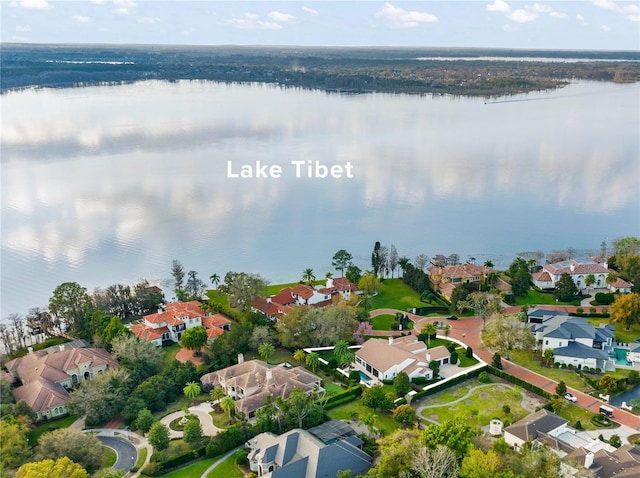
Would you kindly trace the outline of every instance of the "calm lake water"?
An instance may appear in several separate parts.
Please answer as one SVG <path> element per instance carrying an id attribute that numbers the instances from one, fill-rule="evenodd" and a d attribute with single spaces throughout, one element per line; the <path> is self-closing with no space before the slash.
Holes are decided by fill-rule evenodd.
<path id="1" fill-rule="evenodd" d="M 463 261 L 472 256 L 505 268 L 519 251 L 563 249 L 598 249 L 601 241 L 640 233 L 639 189 L 640 127 L 640 84 L 583 83 L 556 91 L 494 100 L 376 94 L 350 96 L 261 85 L 230 85 L 207 82 L 146 82 L 129 85 L 50 90 L 29 90 L 2 95 L 1 315 L 25 314 L 30 307 L 46 305 L 53 289 L 64 281 L 76 281 L 89 289 L 140 280 L 162 281 L 170 276 L 171 261 L 178 258 L 187 270 L 197 270 L 202 279 L 231 270 L 259 273 L 274 283 L 299 280 L 304 269 L 312 267 L 317 277 L 324 277 L 337 250 L 347 249 L 363 269 L 370 267 L 369 257 L 375 241 L 395 246 L 402 257 L 458 253 Z M 292 160 L 351 166 L 353 178 L 296 178 Z M 227 178 L 228 160 L 235 171 L 256 161 L 282 167 L 281 178 Z"/>

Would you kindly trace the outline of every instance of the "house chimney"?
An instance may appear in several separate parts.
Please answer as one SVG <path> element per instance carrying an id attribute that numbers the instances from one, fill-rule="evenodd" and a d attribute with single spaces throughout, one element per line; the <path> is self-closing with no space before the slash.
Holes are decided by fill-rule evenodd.
<path id="1" fill-rule="evenodd" d="M 593 452 L 589 452 L 585 455 L 584 466 L 584 467 L 588 469 L 589 468 L 593 465 L 594 459 L 594 454 Z"/>
<path id="2" fill-rule="evenodd" d="M 431 355 L 428 351 L 426 355 L 427 364 L 428 363 L 432 362 L 431 361 Z"/>
<path id="3" fill-rule="evenodd" d="M 272 369 L 267 369 L 266 374 L 266 383 L 268 384 L 273 381 Z"/>
<path id="4" fill-rule="evenodd" d="M 240 364 L 244 362 L 244 355 L 241 353 L 239 353 L 238 356 L 238 364 Z"/>
<path id="5" fill-rule="evenodd" d="M 606 261 L 603 263 L 603 267 L 608 270 L 608 264 Z"/>
<path id="6" fill-rule="evenodd" d="M 333 286 L 333 279 L 332 277 L 328 277 L 326 283 L 326 287 L 328 288 L 332 288 Z"/>
<path id="7" fill-rule="evenodd" d="M 390 336 L 388 339 L 388 343 L 389 345 L 393 345 L 393 340 L 394 342 L 393 336 Z"/>
<path id="8" fill-rule="evenodd" d="M 572 263 L 570 265 L 570 271 L 573 272 L 575 271 L 575 265 L 576 264 Z"/>

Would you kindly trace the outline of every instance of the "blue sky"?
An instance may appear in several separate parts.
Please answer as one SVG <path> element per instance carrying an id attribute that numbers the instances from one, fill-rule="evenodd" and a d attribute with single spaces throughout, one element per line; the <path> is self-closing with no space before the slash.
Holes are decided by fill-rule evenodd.
<path id="1" fill-rule="evenodd" d="M 228 44 L 362 46 L 427 46 L 623 50 L 640 50 L 640 2 L 602 0 L 586 1 L 514 1 L 510 0 L 472 1 L 279 1 L 215 1 L 91 0 L 76 1 L 52 0 L 0 0 L 1 42 L 65 43 L 122 43 L 211 45 Z"/>

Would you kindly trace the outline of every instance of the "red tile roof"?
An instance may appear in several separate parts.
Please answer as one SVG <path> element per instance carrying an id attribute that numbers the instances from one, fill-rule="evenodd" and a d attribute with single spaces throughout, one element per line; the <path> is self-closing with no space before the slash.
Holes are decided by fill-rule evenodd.
<path id="1" fill-rule="evenodd" d="M 205 328 L 217 327 L 218 328 L 231 324 L 231 321 L 227 318 L 220 314 L 214 314 L 216 315 L 202 317 L 202 323 Z"/>
<path id="2" fill-rule="evenodd" d="M 293 289 L 293 294 L 294 294 L 300 297 L 305 300 L 307 300 L 311 298 L 314 294 L 314 289 L 311 287 L 307 285 L 301 284 L 297 284 Z"/>
<path id="3" fill-rule="evenodd" d="M 132 324 L 130 331 L 135 335 L 141 340 L 151 341 L 152 340 L 161 339 L 163 333 L 169 333 L 168 327 L 154 328 L 146 326 L 145 324 L 140 323 L 138 324 Z"/>
<path id="4" fill-rule="evenodd" d="M 288 287 L 283 289 L 282 289 L 280 293 L 276 295 L 271 297 L 271 302 L 283 305 L 295 304 L 295 299 L 293 295 L 293 289 Z"/>
<path id="5" fill-rule="evenodd" d="M 183 323 L 183 318 L 193 318 L 202 317 L 201 303 L 198 301 L 191 301 L 189 302 L 175 302 L 167 304 L 165 310 L 161 312 L 148 315 L 143 318 L 148 322 L 155 324 L 159 324 L 166 323 L 170 325 L 179 325 Z"/>

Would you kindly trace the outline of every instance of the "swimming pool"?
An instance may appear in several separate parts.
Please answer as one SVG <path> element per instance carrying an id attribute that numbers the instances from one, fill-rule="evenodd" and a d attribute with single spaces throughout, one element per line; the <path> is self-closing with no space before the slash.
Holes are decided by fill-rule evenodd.
<path id="1" fill-rule="evenodd" d="M 627 358 L 627 354 L 629 351 L 628 349 L 614 348 L 613 350 L 615 355 L 614 356 L 616 360 L 615 361 L 616 365 L 632 366 L 632 362 L 628 361 Z"/>
<path id="2" fill-rule="evenodd" d="M 360 376 L 362 381 L 366 383 L 364 384 L 370 385 L 371 381 L 371 378 L 361 371 L 359 371 Z"/>

